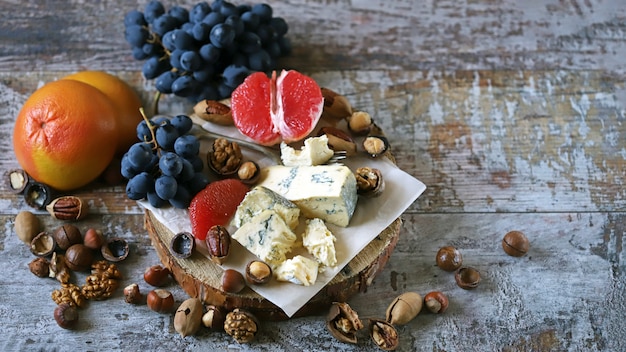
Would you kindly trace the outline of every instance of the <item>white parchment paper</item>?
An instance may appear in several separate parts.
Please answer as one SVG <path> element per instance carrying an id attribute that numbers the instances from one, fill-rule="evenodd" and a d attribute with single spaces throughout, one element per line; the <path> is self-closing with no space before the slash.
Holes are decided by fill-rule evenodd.
<path id="1" fill-rule="evenodd" d="M 406 210 L 426 189 L 424 184 L 400 169 L 386 158 L 372 158 L 365 156 L 355 156 L 346 160 L 344 164 L 354 170 L 359 167 L 368 166 L 381 170 L 385 183 L 385 189 L 381 196 L 374 198 L 359 197 L 356 210 L 348 227 L 344 228 L 327 223 L 328 229 L 338 238 L 335 244 L 338 263 L 335 267 L 329 268 L 319 274 L 316 283 L 309 287 L 273 280 L 268 285 L 251 285 L 251 289 L 281 308 L 287 316 L 291 317 L 340 272 L 343 267 L 347 264 L 379 234 Z M 156 218 L 174 233 L 185 231 L 192 232 L 187 210 L 170 208 L 154 208 L 146 201 L 140 201 L 139 204 L 152 212 Z M 232 268 L 244 273 L 246 264 L 257 257 L 233 240 L 230 256 L 222 265 L 223 269 Z M 203 127 L 209 130 L 235 138 L 244 139 L 236 129 L 213 125 L 207 122 Z M 255 154 L 255 160 L 266 167 L 272 161 Z"/>

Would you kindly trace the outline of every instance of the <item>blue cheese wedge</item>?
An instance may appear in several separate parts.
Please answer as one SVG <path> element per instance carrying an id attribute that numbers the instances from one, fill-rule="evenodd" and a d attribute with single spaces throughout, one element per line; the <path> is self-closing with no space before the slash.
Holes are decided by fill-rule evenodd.
<path id="1" fill-rule="evenodd" d="M 313 285 L 316 281 L 318 273 L 318 269 L 319 265 L 317 261 L 297 254 L 294 258 L 288 259 L 274 270 L 274 274 L 277 280 L 289 282 L 300 285 L 307 286 Z"/>
<path id="2" fill-rule="evenodd" d="M 275 192 L 263 186 L 257 186 L 247 193 L 237 209 L 233 221 L 234 225 L 239 228 L 265 210 L 274 210 L 285 222 L 292 231 L 298 226 L 300 213 L 298 206 Z"/>
<path id="3" fill-rule="evenodd" d="M 292 249 L 293 245 L 296 240 L 296 236 L 278 213 L 273 210 L 265 210 L 252 218 L 250 221 L 245 223 L 236 231 L 232 234 L 232 238 L 237 241 L 251 252 L 271 266 L 276 267 L 285 261 L 287 253 Z"/>
<path id="4" fill-rule="evenodd" d="M 311 137 L 306 139 L 301 149 L 297 150 L 283 142 L 282 142 L 280 147 L 281 151 L 281 159 L 284 166 L 312 166 L 324 164 L 333 156 L 334 152 L 328 146 L 328 137 L 325 135 L 317 137 Z"/>
<path id="5" fill-rule="evenodd" d="M 303 245 L 307 250 L 321 265 L 329 267 L 334 267 L 337 263 L 335 245 L 336 238 L 328 229 L 322 220 L 318 218 L 307 220 L 307 225 L 302 236 Z"/>
<path id="6" fill-rule="evenodd" d="M 270 189 L 296 204 L 300 209 L 302 214 L 308 218 L 319 218 L 329 223 L 344 227 L 348 225 L 357 205 L 357 192 L 356 179 L 352 171 L 344 165 L 291 166 L 276 165 L 261 169 L 260 185 Z"/>

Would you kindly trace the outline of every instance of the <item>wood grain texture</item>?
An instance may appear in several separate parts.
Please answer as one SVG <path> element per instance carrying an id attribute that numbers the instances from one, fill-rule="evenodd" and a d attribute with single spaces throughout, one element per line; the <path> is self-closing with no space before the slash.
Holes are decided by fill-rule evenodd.
<path id="1" fill-rule="evenodd" d="M 279 64 L 305 71 L 323 85 L 345 94 L 356 108 L 370 112 L 392 141 L 392 151 L 400 167 L 426 184 L 428 190 L 405 212 L 399 242 L 387 265 L 366 290 L 349 301 L 362 318 L 382 317 L 389 302 L 401 292 L 441 290 L 450 297 L 450 309 L 442 315 L 422 313 L 413 322 L 398 328 L 401 335 L 400 351 L 625 351 L 626 277 L 626 90 L 624 86 L 626 43 L 626 6 L 606 0 L 459 1 L 291 0 L 267 2 L 289 22 L 295 52 Z M 14 195 L 0 182 L 0 350 L 136 350 L 138 345 L 145 350 L 326 351 L 378 351 L 362 331 L 357 347 L 339 343 L 325 331 L 323 315 L 263 323 L 256 343 L 240 346 L 222 332 L 206 331 L 183 339 L 174 332 L 171 317 L 124 303 L 120 289 L 110 301 L 92 302 L 82 311 L 79 331 L 60 330 L 53 321 L 50 293 L 59 286 L 54 280 L 35 278 L 26 267 L 34 256 L 14 235 L 13 218 L 21 210 L 30 210 L 21 197 Z M 97 69 L 113 72 L 132 84 L 148 104 L 154 92 L 153 82 L 143 80 L 123 38 L 122 18 L 127 11 L 142 7 L 148 2 L 127 0 L 22 2 L 9 0 L 0 4 L 0 174 L 18 166 L 12 151 L 11 137 L 14 119 L 25 100 L 39 85 L 78 70 Z M 121 236 L 131 243 L 130 257 L 121 264 L 123 286 L 136 281 L 144 293 L 151 289 L 142 279 L 144 268 L 160 262 L 143 225 L 143 210 L 123 195 L 124 187 L 95 184 L 75 192 L 88 201 L 91 215 L 78 226 L 99 228 L 108 236 Z M 461 249 L 466 264 L 478 268 L 484 279 L 475 291 L 458 289 L 452 276 L 434 266 L 435 251 L 449 243 Z M 504 255 L 499 242 L 508 230 L 523 230 L 532 241 L 528 255 L 519 259 Z M 190 103 L 166 96 L 160 106 L 165 113 L 189 112 Z M 36 210 L 46 229 L 55 229 L 61 223 Z M 188 295 L 174 283 L 168 286 L 181 303 Z M 84 274 L 73 277 L 82 283 Z M 180 1 L 187 7 L 195 1 Z"/>

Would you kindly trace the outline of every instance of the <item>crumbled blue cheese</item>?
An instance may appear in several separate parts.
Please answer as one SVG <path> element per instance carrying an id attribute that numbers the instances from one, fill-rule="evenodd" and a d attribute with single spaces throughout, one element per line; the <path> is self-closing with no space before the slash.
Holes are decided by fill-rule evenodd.
<path id="1" fill-rule="evenodd" d="M 328 229 L 322 220 L 318 218 L 307 220 L 307 225 L 302 236 L 303 245 L 307 250 L 320 264 L 329 267 L 334 267 L 337 263 L 335 245 L 336 238 Z"/>
<path id="2" fill-rule="evenodd" d="M 276 267 L 285 261 L 287 253 L 292 249 L 293 245 L 296 240 L 296 236 L 278 213 L 273 210 L 265 210 L 260 213 L 244 224 L 236 231 L 232 234 L 232 238 L 237 241 L 251 252 L 271 266 Z"/>
<path id="3" fill-rule="evenodd" d="M 277 214 L 281 216 L 290 229 L 294 230 L 298 226 L 300 213 L 300 209 L 295 204 L 273 191 L 263 186 L 257 186 L 247 193 L 243 200 L 237 208 L 233 221 L 235 226 L 239 228 L 253 219 L 253 217 L 259 214 L 265 210 L 274 210 Z"/>
<path id="4" fill-rule="evenodd" d="M 356 179 L 353 173 L 348 167 L 341 165 L 295 166 L 291 167 L 287 166 L 276 165 L 262 169 L 259 185 L 266 187 L 281 195 L 296 204 L 300 209 L 302 214 L 308 218 L 319 218 L 329 223 L 344 227 L 348 226 L 350 220 L 355 210 L 357 202 L 357 190 Z"/>
<path id="5" fill-rule="evenodd" d="M 297 150 L 283 142 L 280 144 L 281 154 L 281 159 L 284 166 L 311 166 L 324 164 L 333 156 L 334 152 L 328 146 L 328 137 L 325 135 L 317 137 L 311 137 L 306 139 L 301 149 Z"/>
<path id="6" fill-rule="evenodd" d="M 288 259 L 286 260 L 274 270 L 274 274 L 277 280 L 281 281 L 285 281 L 300 285 L 309 286 L 314 284 L 317 278 L 318 270 L 319 265 L 317 261 L 297 254 L 294 258 Z"/>

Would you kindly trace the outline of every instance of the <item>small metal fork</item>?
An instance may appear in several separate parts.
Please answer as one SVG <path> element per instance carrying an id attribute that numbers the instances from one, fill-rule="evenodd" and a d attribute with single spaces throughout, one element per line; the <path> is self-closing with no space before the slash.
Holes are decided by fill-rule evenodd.
<path id="1" fill-rule="evenodd" d="M 199 126 L 198 130 L 193 134 L 200 138 L 214 138 L 212 139 L 223 138 L 229 140 L 229 141 L 238 143 L 239 145 L 263 154 L 269 158 L 278 165 L 282 165 L 282 161 L 280 157 L 280 151 L 277 149 L 256 144 L 243 140 L 219 134 L 214 132 L 209 131 Z M 346 151 L 335 151 L 332 157 L 326 162 L 323 164 L 329 165 L 340 164 L 342 160 L 346 159 L 347 155 Z"/>

